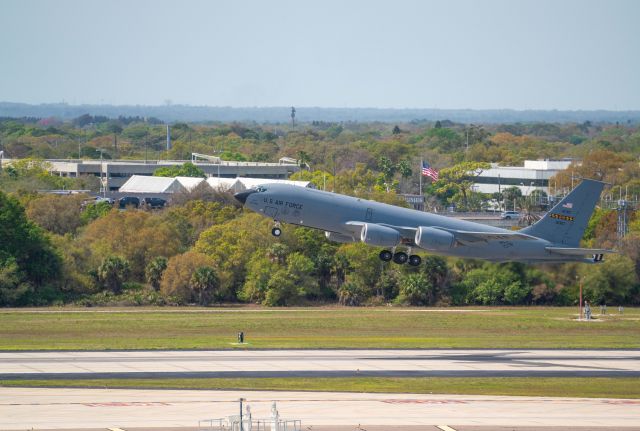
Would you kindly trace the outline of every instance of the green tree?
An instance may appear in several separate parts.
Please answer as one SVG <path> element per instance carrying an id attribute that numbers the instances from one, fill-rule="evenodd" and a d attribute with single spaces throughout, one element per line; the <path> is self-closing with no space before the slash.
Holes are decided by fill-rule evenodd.
<path id="1" fill-rule="evenodd" d="M 467 301 L 480 304 L 487 305 L 510 304 L 514 305 L 528 303 L 532 289 L 525 276 L 522 272 L 522 265 L 510 264 L 502 264 L 498 265 L 485 263 L 482 267 L 473 269 L 465 273 L 461 282 L 463 288 L 467 293 Z"/>
<path id="2" fill-rule="evenodd" d="M 119 294 L 122 290 L 123 285 L 127 278 L 130 271 L 130 266 L 128 261 L 122 257 L 112 255 L 105 258 L 97 270 L 98 278 L 105 288 L 117 294 Z"/>
<path id="3" fill-rule="evenodd" d="M 87 204 L 82 212 L 81 211 L 80 217 L 83 223 L 87 224 L 90 222 L 106 215 L 114 208 L 109 202 L 103 201 L 101 202 Z"/>
<path id="4" fill-rule="evenodd" d="M 453 193 L 454 195 L 459 194 L 462 198 L 462 202 L 466 209 L 468 202 L 469 194 L 472 186 L 475 182 L 475 178 L 481 174 L 486 169 L 490 167 L 489 163 L 481 162 L 463 162 L 448 168 L 442 169 L 439 173 L 439 179 L 436 184 L 438 193 L 441 194 Z"/>
<path id="5" fill-rule="evenodd" d="M 505 188 L 502 192 L 504 203 L 504 210 L 514 210 L 517 206 L 518 201 L 522 199 L 522 192 L 520 188 L 514 186 Z"/>
<path id="6" fill-rule="evenodd" d="M 182 165 L 178 166 L 166 167 L 159 168 L 154 171 L 154 176 L 167 177 L 175 177 L 179 176 L 188 177 L 194 177 L 205 178 L 206 176 L 202 170 L 190 162 L 187 162 Z"/>
<path id="7" fill-rule="evenodd" d="M 298 153 L 298 165 L 303 168 L 307 167 L 310 160 L 309 156 L 305 151 L 301 150 Z"/>
<path id="8" fill-rule="evenodd" d="M 48 194 L 30 201 L 27 207 L 27 214 L 29 218 L 48 231 L 61 235 L 68 233 L 74 233 L 83 223 L 80 210 L 82 203 L 87 197 L 86 195 L 77 195 L 61 196 L 52 194 Z"/>
<path id="9" fill-rule="evenodd" d="M 391 160 L 384 156 L 381 156 L 378 160 L 378 168 L 381 172 L 381 176 L 380 178 L 382 185 L 386 186 L 386 191 L 388 192 L 394 187 L 393 178 L 397 170 L 397 167 Z"/>
<path id="10" fill-rule="evenodd" d="M 190 282 L 191 289 L 192 289 L 199 305 L 208 305 L 212 299 L 216 299 L 217 290 L 219 286 L 219 280 L 213 268 L 205 266 L 196 269 L 192 275 Z"/>
<path id="11" fill-rule="evenodd" d="M 267 257 L 273 262 L 281 264 L 284 264 L 289 253 L 289 247 L 285 244 L 277 242 L 271 245 L 267 250 Z"/>
<path id="12" fill-rule="evenodd" d="M 378 256 L 379 250 L 368 246 L 362 243 L 352 243 L 350 244 L 344 244 L 337 249 L 335 256 L 335 265 L 334 272 L 338 279 L 343 278 L 345 283 L 347 283 L 355 289 L 358 301 L 364 301 L 374 295 L 377 283 L 380 277 L 382 266 Z M 343 286 L 341 281 L 338 285 L 338 291 Z"/>
<path id="13" fill-rule="evenodd" d="M 19 299 L 28 292 L 30 286 L 25 280 L 24 275 L 20 273 L 20 269 L 14 259 L 8 259 L 3 262 L 0 262 L 0 306 L 9 306 L 18 304 Z"/>
<path id="14" fill-rule="evenodd" d="M 499 302 L 503 292 L 503 286 L 500 285 L 497 280 L 493 279 L 486 279 L 475 287 L 473 294 L 475 301 L 481 304 L 486 305 L 497 305 Z"/>
<path id="15" fill-rule="evenodd" d="M 601 264 L 581 269 L 584 275 L 584 297 L 594 304 L 607 303 L 612 304 L 617 304 L 626 303 L 632 290 L 638 283 L 633 261 L 626 256 L 618 255 L 611 255 Z"/>
<path id="16" fill-rule="evenodd" d="M 247 302 L 256 303 L 261 303 L 265 301 L 266 295 L 268 290 L 269 282 L 274 273 L 281 267 L 271 259 L 267 257 L 263 250 L 257 250 L 251 257 L 246 265 L 247 271 L 246 280 L 238 295 L 239 299 Z"/>
<path id="17" fill-rule="evenodd" d="M 313 262 L 310 258 L 299 252 L 291 253 L 287 258 L 287 274 L 290 280 L 294 283 L 297 288 L 297 296 L 301 298 L 305 297 L 309 299 L 317 298 L 319 294 L 318 283 L 314 273 L 315 268 Z"/>
<path id="18" fill-rule="evenodd" d="M 396 168 L 397 170 L 403 178 L 410 178 L 412 175 L 412 170 L 409 162 L 405 160 L 401 160 L 397 165 Z"/>
<path id="19" fill-rule="evenodd" d="M 432 286 L 429 280 L 422 273 L 408 273 L 401 278 L 399 295 L 397 301 L 400 303 L 412 305 L 427 305 L 429 298 L 429 291 L 432 290 Z"/>
<path id="20" fill-rule="evenodd" d="M 222 290 L 233 296 L 242 289 L 246 275 L 246 265 L 255 250 L 266 250 L 275 240 L 270 233 L 271 227 L 271 222 L 255 213 L 243 213 L 242 215 L 225 223 L 211 226 L 208 230 L 203 231 L 195 245 L 195 250 L 211 257 L 215 263 L 214 266 L 220 278 Z M 286 240 L 290 232 L 285 228 L 282 238 Z"/>
<path id="21" fill-rule="evenodd" d="M 60 257 L 53 248 L 48 238 L 40 228 L 27 219 L 24 208 L 17 200 L 0 191 L 0 267 L 9 268 L 16 264 L 17 274 L 21 274 L 22 280 L 31 282 L 36 290 L 41 285 L 52 282 L 59 277 L 61 268 L 61 261 Z"/>
<path id="22" fill-rule="evenodd" d="M 162 276 L 163 272 L 166 270 L 168 262 L 168 258 L 161 256 L 157 256 L 150 261 L 147 265 L 145 269 L 146 281 L 152 286 L 154 290 L 158 291 L 160 287 L 160 283 Z"/>
<path id="23" fill-rule="evenodd" d="M 346 282 L 341 285 L 338 291 L 338 299 L 340 305 L 349 306 L 357 306 L 361 305 L 364 301 L 370 297 L 370 292 L 362 286 L 351 282 Z"/>
<path id="24" fill-rule="evenodd" d="M 193 283 L 194 279 L 194 275 L 198 269 L 204 267 L 213 268 L 215 264 L 214 260 L 210 257 L 206 255 L 192 251 L 191 251 L 171 257 L 168 262 L 167 267 L 163 274 L 160 286 L 161 293 L 166 297 L 171 298 L 177 302 L 182 304 L 187 303 L 197 302 L 199 299 L 196 294 Z M 207 281 L 205 274 L 202 274 L 202 282 Z M 215 286 L 219 286 L 218 282 Z"/>
<path id="25" fill-rule="evenodd" d="M 431 288 L 427 291 L 428 297 L 428 304 L 432 305 L 436 304 L 437 300 L 448 294 L 449 270 L 447 262 L 442 256 L 430 255 L 424 259 L 423 270 L 424 274 L 429 282 Z"/>
<path id="26" fill-rule="evenodd" d="M 425 137 L 428 147 L 437 150 L 441 153 L 448 154 L 461 149 L 464 142 L 462 137 L 453 129 L 444 127 L 434 127 L 425 134 Z"/>
<path id="27" fill-rule="evenodd" d="M 399 272 L 387 269 L 381 273 L 380 277 L 376 285 L 376 295 L 383 298 L 386 302 L 394 299 L 398 296 L 399 292 Z"/>
<path id="28" fill-rule="evenodd" d="M 265 297 L 264 304 L 270 306 L 280 306 L 289 305 L 296 302 L 298 298 L 298 290 L 294 281 L 289 278 L 289 275 L 285 269 L 280 269 L 271 276 L 267 285 L 267 292 Z"/>
<path id="29" fill-rule="evenodd" d="M 148 263 L 156 256 L 162 256 L 171 257 L 183 250 L 179 233 L 170 221 L 161 216 L 142 211 L 112 211 L 91 223 L 81 233 L 79 240 L 88 247 L 88 252 L 81 262 L 86 271 L 94 270 L 103 259 L 111 255 L 123 256 L 130 264 L 132 280 L 141 282 L 145 281 L 145 270 Z"/>
<path id="30" fill-rule="evenodd" d="M 322 190 L 326 189 L 331 190 L 333 183 L 334 176 L 329 173 L 325 171 L 317 170 L 313 171 L 305 170 L 301 170 L 290 176 L 289 180 L 300 181 L 310 181 L 318 189 Z"/>

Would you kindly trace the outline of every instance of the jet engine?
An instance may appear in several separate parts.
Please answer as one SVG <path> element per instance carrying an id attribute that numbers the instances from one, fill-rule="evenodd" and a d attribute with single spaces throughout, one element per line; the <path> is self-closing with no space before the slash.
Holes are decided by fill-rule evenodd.
<path id="1" fill-rule="evenodd" d="M 369 245 L 387 247 L 396 247 L 400 242 L 401 238 L 399 232 L 392 228 L 376 224 L 365 223 L 361 232 L 361 241 Z"/>
<path id="2" fill-rule="evenodd" d="M 352 236 L 344 235 L 339 233 L 326 231 L 325 235 L 328 240 L 340 243 L 350 243 L 355 242 L 355 240 Z"/>
<path id="3" fill-rule="evenodd" d="M 436 251 L 449 249 L 453 247 L 455 239 L 452 233 L 443 230 L 431 227 L 419 226 L 416 232 L 415 243 L 421 248 L 427 250 Z"/>

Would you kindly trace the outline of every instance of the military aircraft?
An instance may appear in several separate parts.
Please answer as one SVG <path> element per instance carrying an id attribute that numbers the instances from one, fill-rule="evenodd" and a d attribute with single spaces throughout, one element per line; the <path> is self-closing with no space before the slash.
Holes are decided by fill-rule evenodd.
<path id="1" fill-rule="evenodd" d="M 554 263 L 559 262 L 574 262 L 597 263 L 603 261 L 603 254 L 615 252 L 611 250 L 579 248 L 579 243 L 604 186 L 602 182 L 585 179 L 535 224 L 518 231 L 509 230 L 344 195 L 286 184 L 266 184 L 235 194 L 235 198 L 251 210 L 274 220 L 273 235 L 277 237 L 282 233 L 281 222 L 324 230 L 327 239 L 341 243 L 360 242 L 373 246 L 384 247 L 379 256 L 382 261 L 417 266 L 421 264 L 421 257 L 411 251 L 416 248 L 437 254 L 467 258 L 483 259 L 494 262 Z"/>

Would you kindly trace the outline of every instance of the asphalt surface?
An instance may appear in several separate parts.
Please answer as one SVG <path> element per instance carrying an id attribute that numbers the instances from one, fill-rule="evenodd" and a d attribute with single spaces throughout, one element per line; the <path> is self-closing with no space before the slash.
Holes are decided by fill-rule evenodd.
<path id="1" fill-rule="evenodd" d="M 106 351 L 0 352 L 0 379 L 31 379 L 188 378 L 255 377 L 347 377 L 358 376 L 381 377 L 640 377 L 640 350 L 553 350 L 501 349 L 497 350 L 240 350 L 206 351 Z"/>

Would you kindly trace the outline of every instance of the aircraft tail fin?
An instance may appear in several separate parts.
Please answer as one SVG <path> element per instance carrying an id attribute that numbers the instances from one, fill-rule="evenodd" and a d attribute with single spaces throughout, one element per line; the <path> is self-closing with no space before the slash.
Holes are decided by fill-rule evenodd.
<path id="1" fill-rule="evenodd" d="M 521 230 L 522 233 L 544 239 L 555 244 L 559 244 L 569 247 L 578 247 L 605 183 L 594 180 L 584 179 L 581 183 L 557 204 L 541 219 L 533 225 Z"/>

